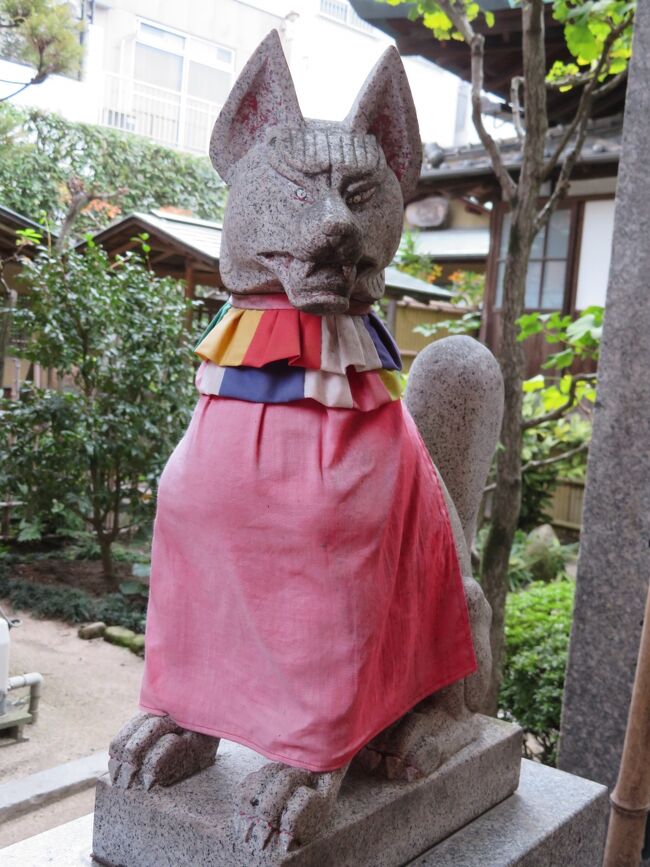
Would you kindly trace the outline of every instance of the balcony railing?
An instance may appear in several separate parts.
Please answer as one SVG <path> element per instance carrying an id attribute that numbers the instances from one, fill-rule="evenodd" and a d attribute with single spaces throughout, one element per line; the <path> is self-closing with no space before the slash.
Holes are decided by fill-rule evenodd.
<path id="1" fill-rule="evenodd" d="M 101 110 L 100 121 L 103 125 L 142 135 L 164 145 L 196 153 L 206 153 L 213 124 L 221 108 L 219 104 L 107 72 L 105 76 L 104 98 Z"/>

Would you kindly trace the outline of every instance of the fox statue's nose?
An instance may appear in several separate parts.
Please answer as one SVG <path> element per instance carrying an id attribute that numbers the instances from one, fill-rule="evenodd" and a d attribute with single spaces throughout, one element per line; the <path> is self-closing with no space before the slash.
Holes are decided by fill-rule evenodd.
<path id="1" fill-rule="evenodd" d="M 352 261 L 356 261 L 361 256 L 362 237 L 360 229 L 353 220 L 339 213 L 328 213 L 322 223 L 322 231 L 326 237 L 328 246 L 342 258 Z"/>

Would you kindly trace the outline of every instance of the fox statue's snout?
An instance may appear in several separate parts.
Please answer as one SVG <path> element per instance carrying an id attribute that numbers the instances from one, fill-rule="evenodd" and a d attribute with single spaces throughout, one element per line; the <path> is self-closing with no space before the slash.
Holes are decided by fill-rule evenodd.
<path id="1" fill-rule="evenodd" d="M 345 312 L 354 304 L 368 305 L 382 296 L 384 291 L 383 270 L 393 258 L 401 236 L 404 199 L 414 191 L 421 162 L 421 148 L 415 111 L 401 60 L 395 49 L 389 49 L 376 64 L 344 122 L 337 123 L 303 119 L 277 33 L 267 38 L 244 69 L 214 127 L 210 151 L 214 166 L 230 187 L 221 251 L 221 274 L 225 284 L 235 295 L 285 292 L 294 307 L 314 313 Z"/>

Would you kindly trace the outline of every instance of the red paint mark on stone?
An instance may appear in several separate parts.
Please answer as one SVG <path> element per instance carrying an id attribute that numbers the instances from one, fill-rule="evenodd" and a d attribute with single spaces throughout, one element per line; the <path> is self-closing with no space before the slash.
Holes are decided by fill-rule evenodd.
<path id="1" fill-rule="evenodd" d="M 397 117 L 393 116 L 389 111 L 383 111 L 375 116 L 369 130 L 377 139 L 383 151 L 387 161 L 399 181 L 404 177 L 408 167 L 410 155 L 404 148 L 404 142 L 409 140 L 402 125 Z"/>

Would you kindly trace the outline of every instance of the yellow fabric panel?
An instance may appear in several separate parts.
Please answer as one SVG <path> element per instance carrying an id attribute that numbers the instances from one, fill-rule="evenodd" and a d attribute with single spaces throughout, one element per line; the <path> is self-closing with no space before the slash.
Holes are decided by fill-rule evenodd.
<path id="1" fill-rule="evenodd" d="M 402 386 L 399 372 L 382 369 L 377 371 L 392 400 L 399 400 L 402 395 Z"/>
<path id="2" fill-rule="evenodd" d="M 196 349 L 196 354 L 204 360 L 223 366 L 238 366 L 242 364 L 264 311 L 260 310 L 237 309 L 233 308 L 226 315 L 222 321 L 217 324 Z"/>

